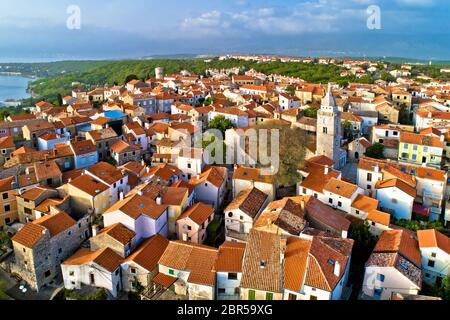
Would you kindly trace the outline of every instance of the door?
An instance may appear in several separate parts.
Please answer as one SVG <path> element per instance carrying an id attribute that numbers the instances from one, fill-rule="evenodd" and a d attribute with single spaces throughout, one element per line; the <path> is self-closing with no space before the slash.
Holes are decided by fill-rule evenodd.
<path id="1" fill-rule="evenodd" d="M 95 275 L 92 273 L 90 273 L 90 283 L 91 285 L 95 285 Z"/>
<path id="2" fill-rule="evenodd" d="M 358 160 L 359 158 L 359 152 L 355 152 L 355 159 Z"/>
<path id="3" fill-rule="evenodd" d="M 297 300 L 297 299 L 296 295 L 292 294 L 289 294 L 288 300 Z"/>

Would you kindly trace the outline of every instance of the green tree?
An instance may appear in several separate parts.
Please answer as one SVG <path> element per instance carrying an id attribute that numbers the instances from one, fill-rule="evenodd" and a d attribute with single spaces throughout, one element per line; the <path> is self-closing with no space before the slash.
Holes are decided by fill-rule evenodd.
<path id="1" fill-rule="evenodd" d="M 137 75 L 133 74 L 129 74 L 131 75 L 126 76 L 124 83 L 126 84 L 131 81 L 133 80 L 137 80 L 139 79 Z"/>
<path id="2" fill-rule="evenodd" d="M 5 300 L 7 299 L 6 288 L 6 287 L 3 281 L 0 280 L 0 300 Z"/>
<path id="3" fill-rule="evenodd" d="M 208 127 L 210 129 L 216 129 L 221 131 L 223 135 L 225 134 L 226 130 L 233 128 L 233 123 L 228 119 L 224 117 L 226 116 L 220 115 L 218 116 L 217 116 L 209 122 Z"/>
<path id="4" fill-rule="evenodd" d="M 412 124 L 411 115 L 409 111 L 407 106 L 405 104 L 401 104 L 403 105 L 400 105 L 399 116 L 399 123 L 402 124 L 406 125 L 410 125 Z"/>
<path id="5" fill-rule="evenodd" d="M 442 282 L 442 287 L 440 291 L 440 297 L 444 300 L 450 300 L 450 276 L 447 276 Z"/>
<path id="6" fill-rule="evenodd" d="M 343 130 L 344 134 L 344 139 L 348 139 L 349 142 L 353 141 L 354 139 L 353 135 L 352 126 L 351 124 L 347 119 L 342 125 Z"/>
<path id="7" fill-rule="evenodd" d="M 375 242 L 370 233 L 368 225 L 364 221 L 360 220 L 354 220 L 351 224 L 349 230 L 349 238 L 354 240 L 352 259 L 356 264 L 364 264 L 367 260 L 371 253 L 375 245 Z"/>
<path id="8" fill-rule="evenodd" d="M 57 98 L 57 104 L 58 106 L 62 106 L 63 104 L 63 99 L 61 93 L 58 93 Z"/>
<path id="9" fill-rule="evenodd" d="M 318 108 L 310 107 L 304 110 L 304 116 L 307 117 L 312 118 L 316 118 L 317 120 L 317 114 L 319 109 Z"/>
<path id="10" fill-rule="evenodd" d="M 379 143 L 374 143 L 373 145 L 368 148 L 367 149 L 365 155 L 366 156 L 371 158 L 380 159 L 384 159 L 384 145 Z"/>

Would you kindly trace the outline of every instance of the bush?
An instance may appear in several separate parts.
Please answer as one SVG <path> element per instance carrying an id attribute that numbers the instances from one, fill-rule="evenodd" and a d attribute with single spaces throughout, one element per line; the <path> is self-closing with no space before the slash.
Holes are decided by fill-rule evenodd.
<path id="1" fill-rule="evenodd" d="M 66 299 L 83 300 L 107 300 L 107 294 L 106 289 L 101 288 L 103 289 L 98 290 L 95 295 L 91 296 L 83 296 L 74 290 L 64 289 L 64 296 Z"/>

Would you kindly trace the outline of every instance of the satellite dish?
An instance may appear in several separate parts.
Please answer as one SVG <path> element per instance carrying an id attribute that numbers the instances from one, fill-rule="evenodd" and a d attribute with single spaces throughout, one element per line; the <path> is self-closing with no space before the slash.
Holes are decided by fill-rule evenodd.
<path id="1" fill-rule="evenodd" d="M 27 292 L 27 288 L 23 288 L 22 291 L 22 293 L 26 293 Z"/>
<path id="2" fill-rule="evenodd" d="M 20 285 L 19 288 L 21 290 L 25 289 L 24 288 L 24 285 Z"/>

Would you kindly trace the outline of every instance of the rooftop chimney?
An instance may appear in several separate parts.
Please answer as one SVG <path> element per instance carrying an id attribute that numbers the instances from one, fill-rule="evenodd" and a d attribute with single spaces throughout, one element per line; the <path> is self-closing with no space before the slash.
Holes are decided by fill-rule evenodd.
<path id="1" fill-rule="evenodd" d="M 305 201 L 303 198 L 300 203 L 301 208 L 304 212 L 305 208 Z"/>
<path id="2" fill-rule="evenodd" d="M 329 172 L 329 167 L 327 166 L 325 166 L 324 173 L 326 176 Z"/>
<path id="3" fill-rule="evenodd" d="M 162 205 L 162 200 L 161 196 L 158 196 L 156 199 L 157 206 L 158 205 Z"/>
<path id="4" fill-rule="evenodd" d="M 342 237 L 344 239 L 346 239 L 348 235 L 348 232 L 346 230 L 342 230 L 341 238 Z"/>
<path id="5" fill-rule="evenodd" d="M 335 261 L 334 268 L 334 275 L 337 277 L 339 277 L 341 272 L 341 265 L 339 261 Z"/>
<path id="6" fill-rule="evenodd" d="M 149 173 L 150 171 L 150 167 L 146 167 L 146 173 Z"/>
<path id="7" fill-rule="evenodd" d="M 97 225 L 92 225 L 92 237 L 94 237 L 98 234 L 99 228 L 99 226 Z"/>
<path id="8" fill-rule="evenodd" d="M 119 194 L 119 199 L 122 200 L 124 199 L 124 193 L 122 190 Z"/>

